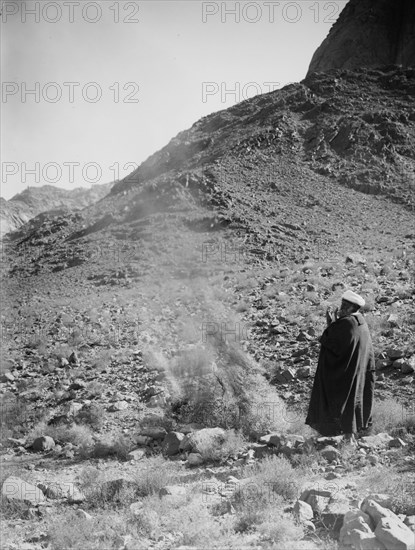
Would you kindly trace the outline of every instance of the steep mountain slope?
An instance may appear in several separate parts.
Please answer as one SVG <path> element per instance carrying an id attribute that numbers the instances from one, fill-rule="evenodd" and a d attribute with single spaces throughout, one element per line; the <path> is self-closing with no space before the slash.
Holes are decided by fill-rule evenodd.
<path id="1" fill-rule="evenodd" d="M 314 74 L 301 83 L 250 100 L 200 120 L 151 157 L 96 204 L 74 213 L 43 212 L 4 239 L 1 294 L 3 368 L 0 401 L 5 419 L 7 470 L 15 475 L 15 465 L 36 462 L 27 444 L 40 434 L 52 437 L 50 455 L 26 477 L 50 496 L 63 480 L 72 488 L 65 498 L 51 501 L 55 524 L 40 512 L 26 530 L 12 533 L 13 521 L 5 522 L 10 541 L 34 540 L 33 526 L 56 547 L 69 547 L 74 539 L 84 548 L 86 533 L 101 546 L 117 535 L 116 548 L 207 548 L 227 517 L 230 532 L 239 537 L 232 547 L 225 538 L 216 547 L 269 549 L 284 531 L 280 548 L 319 550 L 334 547 L 340 534 L 329 531 L 357 501 L 375 492 L 386 501 L 409 520 L 413 513 L 413 479 L 408 471 L 414 454 L 413 424 L 415 336 L 414 298 L 415 294 L 414 204 L 415 70 L 388 67 Z M 392 437 L 375 437 L 374 444 L 330 450 L 330 463 L 319 453 L 318 441 L 304 423 L 327 305 L 337 305 L 346 286 L 354 289 L 366 298 L 365 314 L 373 337 L 378 370 L 375 394 L 377 431 L 395 430 L 392 448 L 378 448 L 377 440 L 392 442 Z M 253 479 L 257 489 L 270 479 L 277 492 L 289 473 L 296 482 L 275 502 L 268 518 L 271 535 L 260 526 L 267 500 L 239 497 L 236 503 L 221 489 L 221 507 L 212 506 L 206 491 L 219 480 L 246 483 L 256 469 L 268 468 L 272 474 Z M 204 469 L 204 456 L 171 448 L 189 432 L 193 438 L 200 427 L 242 429 L 249 439 L 248 451 L 230 430 L 218 460 Z M 316 507 L 304 532 L 285 531 L 274 519 L 292 511 L 295 499 L 302 495 L 302 471 L 317 495 L 337 494 L 345 498 L 329 510 Z M 139 542 L 119 538 L 120 526 L 132 500 L 150 519 L 127 520 Z M 273 447 L 256 442 L 266 430 L 279 431 L 272 436 L 287 443 Z M 76 501 L 92 518 L 77 520 L 65 510 Z M 185 514 L 181 501 L 164 501 L 163 491 L 179 493 L 190 505 Z M 137 491 L 124 478 L 143 475 L 146 492 Z M 118 522 L 109 538 L 100 538 L 111 516 Z M 203 540 L 186 530 L 201 531 L 202 523 L 212 527 Z M 120 497 L 103 489 L 110 476 Z M 135 526 L 149 523 L 145 539 Z M 262 509 L 253 514 L 251 501 Z M 119 456 L 136 462 L 120 463 Z M 166 477 L 174 469 L 180 477 Z M 204 446 L 212 458 L 212 445 Z"/>
<path id="2" fill-rule="evenodd" d="M 78 188 L 71 190 L 66 190 L 49 185 L 45 185 L 40 187 L 29 187 L 22 192 L 14 196 L 8 201 L 0 197 L 0 237 L 9 232 L 15 230 L 32 218 L 43 212 L 51 210 L 59 210 L 68 211 L 79 210 L 98 201 L 106 195 L 112 187 L 112 183 L 95 185 L 88 189 L 84 188 Z"/>
<path id="3" fill-rule="evenodd" d="M 381 69 L 361 69 L 353 71 L 331 71 L 325 75 L 311 75 L 299 84 L 287 86 L 282 90 L 259 96 L 204 118 L 176 137 L 164 148 L 150 157 L 130 176 L 113 187 L 112 194 L 137 187 L 164 174 L 174 175 L 178 171 L 197 169 L 199 172 L 218 161 L 225 174 L 228 166 L 242 166 L 245 159 L 268 164 L 270 185 L 277 185 L 288 166 L 309 169 L 318 174 L 327 175 L 340 184 L 373 194 L 382 194 L 406 204 L 412 204 L 415 176 L 415 69 L 399 69 L 393 66 Z M 207 189 L 188 182 L 187 187 L 198 188 L 203 195 Z"/>
<path id="4" fill-rule="evenodd" d="M 410 67 L 415 67 L 415 4 L 410 0 L 351 0 L 342 12 L 326 38 L 314 54 L 309 69 L 309 74 L 316 71 L 323 72 L 333 68 L 344 69 L 367 67 L 375 67 L 379 65 L 395 64 Z"/>

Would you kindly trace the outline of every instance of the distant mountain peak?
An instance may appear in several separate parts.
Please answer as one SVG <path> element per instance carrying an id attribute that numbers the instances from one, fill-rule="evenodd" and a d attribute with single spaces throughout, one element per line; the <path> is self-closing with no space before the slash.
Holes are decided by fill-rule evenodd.
<path id="1" fill-rule="evenodd" d="M 0 236 L 15 230 L 37 215 L 50 210 L 65 209 L 70 211 L 82 209 L 96 202 L 101 199 L 111 191 L 112 183 L 94 185 L 89 188 L 80 187 L 73 190 L 63 189 L 50 185 L 45 185 L 38 187 L 28 187 L 20 193 L 16 194 L 9 201 L 1 197 L 0 206 Z"/>

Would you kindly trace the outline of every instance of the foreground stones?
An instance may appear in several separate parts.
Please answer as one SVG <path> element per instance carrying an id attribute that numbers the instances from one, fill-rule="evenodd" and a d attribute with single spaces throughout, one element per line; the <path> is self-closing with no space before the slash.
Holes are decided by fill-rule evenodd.
<path id="1" fill-rule="evenodd" d="M 18 501 L 33 506 L 37 506 L 45 501 L 45 496 L 41 490 L 37 487 L 17 477 L 11 476 L 4 481 L 2 488 L 2 496 L 11 501 Z"/>
<path id="2" fill-rule="evenodd" d="M 385 550 L 414 550 L 415 546 L 415 535 L 407 525 L 395 514 L 390 510 L 382 506 L 374 500 L 367 498 L 363 501 L 360 509 L 355 509 L 345 514 L 344 518 L 343 525 L 340 531 L 340 541 L 342 544 L 349 545 L 356 550 Z"/>

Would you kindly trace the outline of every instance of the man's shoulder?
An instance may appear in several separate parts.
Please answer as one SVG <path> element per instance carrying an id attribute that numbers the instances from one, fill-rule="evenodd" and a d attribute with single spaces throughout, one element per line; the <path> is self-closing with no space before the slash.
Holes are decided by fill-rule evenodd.
<path id="1" fill-rule="evenodd" d="M 358 326 L 362 324 L 362 323 L 357 317 L 353 315 L 349 315 L 339 319 L 334 323 L 333 324 L 334 328 L 335 328 L 339 330 L 355 330 Z"/>

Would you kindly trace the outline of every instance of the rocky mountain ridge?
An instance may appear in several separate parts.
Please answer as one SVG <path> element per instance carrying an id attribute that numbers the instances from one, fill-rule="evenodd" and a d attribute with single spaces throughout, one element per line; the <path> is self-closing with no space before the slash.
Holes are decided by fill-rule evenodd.
<path id="1" fill-rule="evenodd" d="M 98 201 L 106 195 L 110 190 L 113 183 L 102 184 L 94 185 L 89 188 L 79 188 L 68 190 L 49 185 L 45 185 L 40 187 L 29 187 L 22 192 L 13 196 L 10 200 L 0 199 L 0 237 L 12 231 L 16 230 L 31 219 L 41 213 L 48 211 L 54 211 L 67 212 L 81 209 Z"/>

